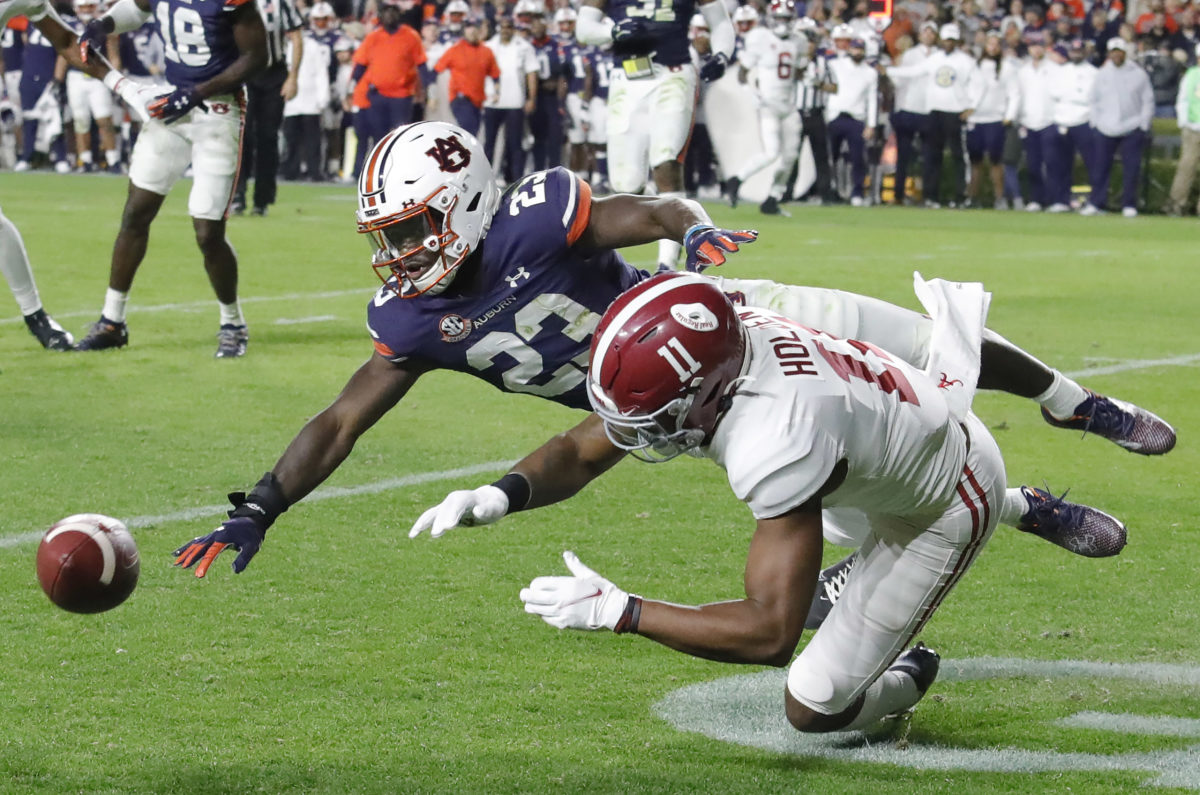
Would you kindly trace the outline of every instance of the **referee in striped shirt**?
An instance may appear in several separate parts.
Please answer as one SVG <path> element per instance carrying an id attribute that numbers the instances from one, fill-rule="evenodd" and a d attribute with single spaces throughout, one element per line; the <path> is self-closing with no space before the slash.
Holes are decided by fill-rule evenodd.
<path id="1" fill-rule="evenodd" d="M 248 99 L 244 148 L 231 209 L 235 215 L 245 212 L 247 181 L 254 177 L 253 215 L 263 216 L 276 199 L 279 162 L 279 136 L 285 102 L 295 96 L 297 91 L 297 73 L 302 56 L 304 20 L 292 0 L 255 0 L 267 30 L 268 66 L 247 83 Z M 289 67 L 286 46 L 291 42 L 291 63 Z"/>
<path id="2" fill-rule="evenodd" d="M 798 85 L 798 104 L 802 122 L 802 135 L 809 143 L 815 166 L 816 180 L 806 195 L 827 205 L 835 202 L 835 196 L 831 157 L 829 149 L 825 113 L 827 95 L 836 91 L 836 85 L 828 63 L 828 57 L 819 46 L 821 31 L 811 18 L 804 17 L 799 21 L 798 29 L 804 33 L 808 41 L 809 55 Z"/>

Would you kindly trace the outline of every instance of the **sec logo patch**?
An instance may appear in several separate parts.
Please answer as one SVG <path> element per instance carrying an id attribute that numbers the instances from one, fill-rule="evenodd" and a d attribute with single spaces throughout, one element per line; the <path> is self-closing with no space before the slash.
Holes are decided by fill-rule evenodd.
<path id="1" fill-rule="evenodd" d="M 439 328 L 444 342 L 452 343 L 460 341 L 465 338 L 471 333 L 473 325 L 471 320 L 456 314 L 450 314 L 443 317 L 439 323 Z"/>
<path id="2" fill-rule="evenodd" d="M 951 86 L 956 81 L 956 74 L 954 69 L 948 66 L 945 66 L 938 69 L 935 75 L 935 81 L 938 86 L 945 87 Z"/>

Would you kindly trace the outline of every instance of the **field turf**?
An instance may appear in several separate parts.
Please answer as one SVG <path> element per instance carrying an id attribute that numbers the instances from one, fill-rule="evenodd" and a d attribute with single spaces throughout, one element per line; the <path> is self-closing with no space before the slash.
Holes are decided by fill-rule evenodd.
<path id="1" fill-rule="evenodd" d="M 516 593 L 536 575 L 561 573 L 564 548 L 629 591 L 685 603 L 737 598 L 753 520 L 708 461 L 681 460 L 658 468 L 625 461 L 573 501 L 482 528 L 453 530 L 437 541 L 405 537 L 415 517 L 450 490 L 490 482 L 510 462 L 582 416 L 529 396 L 504 395 L 465 375 L 430 374 L 362 440 L 317 499 L 295 506 L 277 522 L 248 571 L 234 577 L 224 556 L 203 581 L 169 565 L 174 547 L 215 527 L 226 492 L 251 486 L 371 351 L 363 310 L 377 283 L 353 223 L 353 188 L 283 185 L 268 218 L 232 218 L 228 232 L 241 257 L 241 291 L 251 330 L 249 354 L 237 362 L 213 360 L 218 317 L 186 216 L 186 182 L 165 203 L 131 297 L 128 349 L 96 355 L 55 355 L 38 349 L 9 302 L 0 326 L 0 792 L 506 792 L 907 793 L 1176 791 L 1200 786 L 1200 609 L 1196 439 L 1200 428 L 1200 334 L 1195 221 L 887 209 L 793 209 L 793 218 L 763 218 L 754 207 L 709 207 L 719 225 L 760 228 L 762 238 L 724 266 L 727 274 L 853 289 L 916 308 L 910 273 L 983 282 L 995 293 L 989 325 L 1098 390 L 1150 407 L 1177 425 L 1180 445 L 1165 458 L 1145 458 L 1043 423 L 1034 403 L 986 392 L 975 403 L 1005 452 L 1010 483 L 1046 484 L 1125 519 L 1131 543 L 1118 558 L 1091 561 L 1004 527 L 922 635 L 949 663 L 1004 657 L 1010 674 L 939 681 L 901 734 L 872 741 L 895 764 L 720 741 L 666 721 L 661 703 L 686 686 L 762 672 L 689 658 L 641 638 L 558 631 L 523 613 Z M 46 308 L 78 336 L 98 316 L 127 182 L 120 179 L 0 174 L 0 203 L 25 236 Z M 57 610 L 40 591 L 33 571 L 37 535 L 56 519 L 87 510 L 129 519 L 142 554 L 141 584 L 126 604 L 106 614 L 82 617 Z M 1045 674 L 1045 660 L 1142 665 L 1132 677 L 1081 666 L 1077 675 Z M 782 721 L 782 682 L 760 713 L 770 732 Z M 720 706 L 683 701 L 682 712 L 720 720 Z M 1079 715 L 1102 717 L 1099 726 L 1069 726 Z M 649 265 L 653 248 L 629 254 Z"/>

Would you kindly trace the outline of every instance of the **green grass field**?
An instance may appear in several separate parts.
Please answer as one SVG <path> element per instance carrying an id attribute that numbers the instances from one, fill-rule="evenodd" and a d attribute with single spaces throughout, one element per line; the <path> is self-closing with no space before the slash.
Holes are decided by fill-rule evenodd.
<path id="1" fill-rule="evenodd" d="M 1084 218 L 972 212 L 795 208 L 793 219 L 764 218 L 753 208 L 710 207 L 718 224 L 759 227 L 762 238 L 725 266 L 727 274 L 849 288 L 916 308 L 910 273 L 984 282 L 995 294 L 989 325 L 1096 389 L 1151 407 L 1177 425 L 1180 446 L 1164 459 L 1134 456 L 1103 440 L 1051 429 L 1029 401 L 983 392 L 975 405 L 1005 451 L 1010 483 L 1041 483 L 1117 514 L 1129 524 L 1130 544 L 1118 558 L 1090 561 L 1005 527 L 923 633 L 947 669 L 901 737 L 774 750 L 715 739 L 693 730 L 702 721 L 730 726 L 740 704 L 743 722 L 784 737 L 779 675 L 693 659 L 638 638 L 556 631 L 523 612 L 516 593 L 535 575 L 557 573 L 566 548 L 627 590 L 689 604 L 738 597 L 752 519 L 711 463 L 684 459 L 659 468 L 626 461 L 569 503 L 432 540 L 405 536 L 414 519 L 451 489 L 477 486 L 581 415 L 456 374 L 429 375 L 361 443 L 326 486 L 347 489 L 295 506 L 275 525 L 250 569 L 235 577 L 224 557 L 203 581 L 170 566 L 170 550 L 215 526 L 226 492 L 251 486 L 370 352 L 363 307 L 377 284 L 354 228 L 352 188 L 285 186 L 269 217 L 231 219 L 228 232 L 241 257 L 242 295 L 253 336 L 245 360 L 214 361 L 217 310 L 193 241 L 183 183 L 163 208 L 131 298 L 129 348 L 104 355 L 59 355 L 39 350 L 10 303 L 0 320 L 0 637 L 0 792 L 822 792 L 1165 792 L 1200 788 L 1200 591 L 1196 583 L 1200 402 L 1195 222 L 1161 218 Z M 0 174 L 0 203 L 25 236 L 46 307 L 78 336 L 98 315 L 127 182 L 118 179 Z M 93 510 L 130 520 L 142 554 L 141 584 L 126 604 L 106 614 L 84 617 L 59 611 L 40 592 L 33 569 L 37 534 L 64 515 Z M 765 700 L 693 699 L 678 690 L 705 682 L 721 694 L 755 673 L 768 681 Z M 1001 676 L 953 675 L 982 658 L 1006 658 Z M 1137 669 L 1072 666 L 1067 661 L 1142 665 Z M 438 473 L 492 462 L 474 475 L 450 477 Z"/>

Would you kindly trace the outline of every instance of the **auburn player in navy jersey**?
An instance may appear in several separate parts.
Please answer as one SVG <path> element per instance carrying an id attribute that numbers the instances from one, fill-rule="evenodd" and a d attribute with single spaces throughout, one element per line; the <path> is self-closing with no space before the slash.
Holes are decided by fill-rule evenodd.
<path id="1" fill-rule="evenodd" d="M 123 347 L 129 342 L 125 316 L 129 290 L 146 251 L 151 224 L 171 188 L 191 163 L 194 180 L 187 205 L 206 270 L 220 306 L 217 358 L 243 356 L 249 336 L 237 297 L 237 258 L 225 235 L 226 218 L 238 167 L 245 105 L 243 83 L 268 63 L 265 24 L 253 0 L 118 0 L 105 15 L 88 23 L 80 42 L 85 51 L 99 51 L 107 35 L 134 30 L 153 17 L 163 42 L 166 64 L 164 94 L 147 106 L 153 118 L 142 130 L 133 149 L 129 170 L 130 186 L 111 260 L 109 283 L 101 316 L 75 350 L 92 351 Z"/>
<path id="2" fill-rule="evenodd" d="M 588 409 L 585 381 L 592 335 L 605 309 L 622 291 L 649 278 L 612 249 L 666 238 L 682 241 L 690 270 L 718 264 L 757 234 L 716 229 L 700 205 L 684 199 L 623 194 L 595 199 L 587 183 L 561 167 L 528 175 L 501 193 L 481 144 L 461 128 L 441 122 L 422 122 L 392 130 L 367 156 L 359 183 L 358 226 L 374 245 L 372 264 L 384 283 L 366 309 L 375 352 L 354 374 L 333 403 L 307 423 L 274 466 L 248 494 L 231 494 L 234 508 L 221 527 L 178 548 L 176 563 L 202 576 L 226 546 L 239 550 L 233 570 L 243 571 L 277 517 L 323 482 L 350 453 L 357 439 L 404 397 L 422 374 L 441 368 L 479 377 L 504 391 L 533 394 L 575 408 Z M 722 278 L 716 282 L 739 303 L 774 308 L 845 338 L 888 341 L 896 354 L 915 363 L 928 356 L 930 320 L 920 314 L 848 292 Z M 1091 394 L 990 332 L 984 337 L 983 388 L 1032 389 L 1039 400 L 1055 406 L 1078 395 L 1105 403 L 1091 429 L 1141 453 L 1165 453 L 1174 442 L 1174 431 L 1150 412 Z M 488 491 L 463 492 L 443 512 L 432 508 L 413 530 L 431 527 L 437 535 L 461 521 L 493 521 L 508 512 L 563 499 L 563 495 L 539 494 L 531 502 L 526 477 L 517 469 Z M 592 418 L 558 437 L 537 460 L 599 475 L 624 454 L 609 443 L 599 422 Z M 1120 431 L 1106 418 L 1111 407 L 1125 413 L 1130 422 Z M 1023 381 L 1041 376 L 1049 387 Z M 490 503 L 480 511 L 476 492 Z"/>
<path id="3" fill-rule="evenodd" d="M 612 44 L 613 66 L 609 91 L 607 140 L 609 179 L 615 192 L 641 192 L 651 170 L 658 196 L 684 197 L 683 163 L 694 114 L 698 77 L 708 82 L 721 77 L 734 49 L 734 30 L 724 3 L 716 0 L 699 4 L 699 10 L 708 21 L 712 34 L 713 54 L 696 70 L 689 53 L 688 26 L 697 6 L 697 0 L 585 0 L 579 10 L 576 31 L 579 42 L 588 45 Z M 659 268 L 674 270 L 680 249 L 676 241 L 664 240 L 659 243 Z"/>

